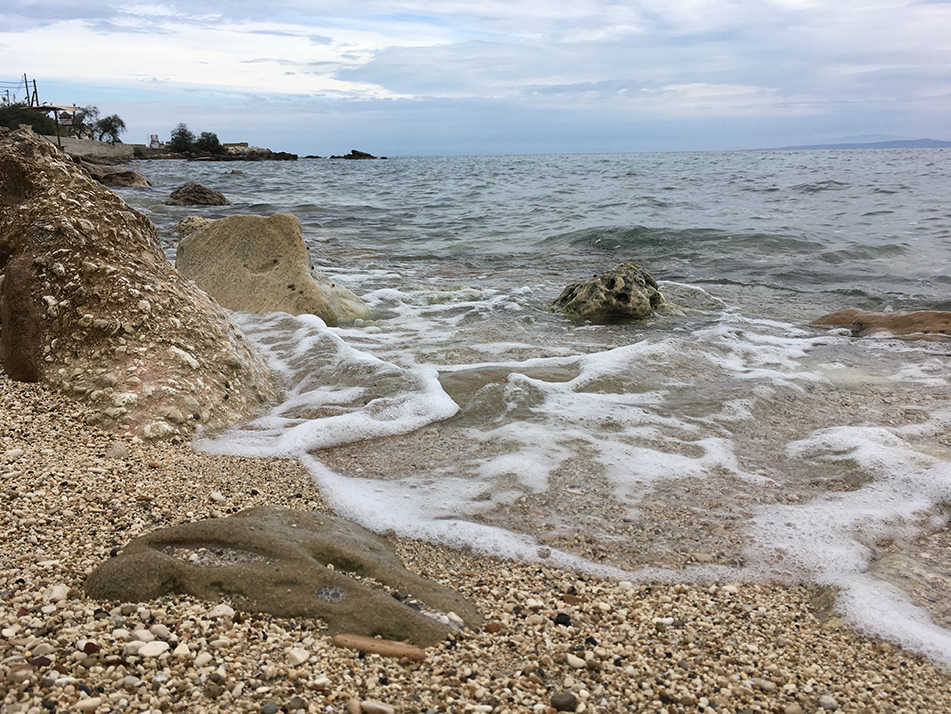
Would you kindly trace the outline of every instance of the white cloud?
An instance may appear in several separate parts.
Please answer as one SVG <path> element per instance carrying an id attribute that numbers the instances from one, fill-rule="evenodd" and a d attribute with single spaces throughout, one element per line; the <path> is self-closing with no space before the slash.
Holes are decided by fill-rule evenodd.
<path id="1" fill-rule="evenodd" d="M 309 95 L 363 101 L 410 99 L 430 108 L 449 102 L 480 102 L 524 112 L 531 109 L 613 115 L 619 123 L 632 116 L 789 117 L 824 114 L 845 126 L 860 114 L 883 117 L 903 103 L 908 104 L 907 122 L 946 111 L 951 73 L 951 3 L 888 0 L 519 0 L 365 0 L 358 4 L 336 0 L 148 1 L 126 5 L 80 0 L 76 2 L 9 0 L 0 11 L 0 64 L 40 79 L 131 88 L 162 87 L 168 92 L 191 88 L 200 94 L 264 95 L 298 101 Z M 845 133 L 895 131 L 886 127 L 857 126 Z"/>

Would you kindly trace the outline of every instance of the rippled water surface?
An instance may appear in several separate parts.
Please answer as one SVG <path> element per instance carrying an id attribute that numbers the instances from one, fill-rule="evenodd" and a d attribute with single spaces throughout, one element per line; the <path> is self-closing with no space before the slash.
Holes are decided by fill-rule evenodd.
<path id="1" fill-rule="evenodd" d="M 878 310 L 951 309 L 951 150 L 858 150 L 561 156 L 396 158 L 385 161 L 307 161 L 272 163 L 145 162 L 139 168 L 155 182 L 153 189 L 123 190 L 123 196 L 153 218 L 174 258 L 175 224 L 185 215 L 291 212 L 299 218 L 315 264 L 363 297 L 374 310 L 373 320 L 329 329 L 318 318 L 237 315 L 244 328 L 285 378 L 285 399 L 254 423 L 200 440 L 197 447 L 232 453 L 301 457 L 336 510 L 375 528 L 521 558 L 540 558 L 609 575 L 652 578 L 767 577 L 839 585 L 841 606 L 853 623 L 951 663 L 951 619 L 941 605 L 951 570 L 944 545 L 951 490 L 951 342 L 865 338 L 811 329 L 810 320 L 847 306 Z M 673 309 L 646 322 L 606 325 L 575 322 L 547 309 L 566 284 L 632 259 L 655 276 Z M 191 180 L 223 191 L 235 205 L 201 209 L 161 206 L 170 191 Z"/>

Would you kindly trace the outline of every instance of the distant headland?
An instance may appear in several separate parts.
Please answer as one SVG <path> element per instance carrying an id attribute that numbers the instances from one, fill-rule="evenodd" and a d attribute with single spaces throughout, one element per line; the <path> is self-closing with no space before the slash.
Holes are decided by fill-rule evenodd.
<path id="1" fill-rule="evenodd" d="M 951 142 L 926 138 L 910 140 L 892 140 L 872 142 L 856 142 L 787 146 L 774 148 L 768 150 L 808 150 L 831 149 L 891 149 L 914 148 L 951 148 Z"/>

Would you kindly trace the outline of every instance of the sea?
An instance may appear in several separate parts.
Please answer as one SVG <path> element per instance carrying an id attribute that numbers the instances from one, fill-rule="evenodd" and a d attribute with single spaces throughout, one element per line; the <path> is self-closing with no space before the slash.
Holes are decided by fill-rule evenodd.
<path id="1" fill-rule="evenodd" d="M 315 316 L 233 314 L 282 380 L 282 397 L 251 423 L 197 436 L 195 448 L 216 453 L 300 459 L 335 511 L 378 532 L 435 541 L 478 552 L 563 567 L 606 579 L 675 582 L 759 580 L 815 583 L 837 594 L 836 609 L 854 627 L 951 665 L 951 534 L 951 340 L 852 335 L 848 330 L 811 328 L 813 319 L 849 307 L 880 311 L 951 309 L 951 149 L 857 149 L 567 155 L 399 157 L 373 161 L 216 162 L 144 161 L 137 166 L 155 185 L 117 191 L 155 223 L 173 263 L 182 217 L 290 213 L 298 218 L 315 267 L 362 298 L 373 311 L 369 319 L 330 328 Z M 565 286 L 633 260 L 655 277 L 667 308 L 644 321 L 586 322 L 551 309 Z M 223 192 L 234 205 L 219 207 L 163 206 L 170 191 L 192 180 Z"/>

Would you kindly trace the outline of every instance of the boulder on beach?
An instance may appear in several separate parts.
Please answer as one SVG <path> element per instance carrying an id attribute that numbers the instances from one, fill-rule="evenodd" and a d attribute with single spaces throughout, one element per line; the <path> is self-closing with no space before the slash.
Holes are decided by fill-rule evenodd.
<path id="1" fill-rule="evenodd" d="M 0 138 L 0 271 L 4 275 L 0 308 L 0 361 L 10 378 L 41 382 L 93 407 L 89 420 L 103 427 L 148 438 L 190 438 L 198 423 L 227 424 L 251 417 L 273 394 L 272 378 L 262 358 L 248 344 L 227 313 L 194 284 L 179 275 L 164 256 L 155 226 L 145 217 L 32 132 L 2 130 Z"/>
<path id="2" fill-rule="evenodd" d="M 858 337 L 886 333 L 898 336 L 919 336 L 923 338 L 941 339 L 945 336 L 951 336 L 951 311 L 912 311 L 878 312 L 866 311 L 856 308 L 850 308 L 825 315 L 809 324 L 818 327 L 837 327 L 849 329 L 853 335 Z"/>
<path id="3" fill-rule="evenodd" d="M 324 514 L 271 506 L 244 510 L 231 517 L 192 522 L 161 529 L 130 541 L 119 556 L 102 562 L 88 577 L 84 589 L 93 598 L 122 602 L 140 602 L 178 592 L 209 600 L 227 598 L 234 608 L 250 612 L 265 612 L 281 617 L 315 617 L 326 622 L 331 634 L 342 632 L 410 641 L 421 646 L 431 646 L 450 634 L 450 628 L 382 591 L 360 582 L 347 574 L 371 578 L 438 613 L 454 613 L 472 628 L 482 624 L 478 611 L 461 594 L 405 570 L 389 542 L 348 520 Z"/>
<path id="4" fill-rule="evenodd" d="M 255 313 L 286 312 L 294 315 L 315 314 L 330 325 L 370 316 L 367 306 L 350 290 L 329 280 L 318 270 L 311 268 L 306 244 L 301 234 L 299 219 L 289 214 L 277 214 L 272 216 L 236 215 L 205 223 L 198 230 L 183 238 L 177 248 L 176 266 L 180 273 L 190 279 L 228 309 Z"/>
<path id="5" fill-rule="evenodd" d="M 571 283 L 553 303 L 557 309 L 573 317 L 599 322 L 623 319 L 644 319 L 652 315 L 657 308 L 665 303 L 654 279 L 635 262 L 627 262 L 588 280 Z"/>
<path id="6" fill-rule="evenodd" d="M 231 205 L 231 203 L 222 193 L 198 183 L 188 183 L 173 191 L 165 202 L 165 205 L 181 206 L 198 205 L 207 205 L 216 206 Z"/>

